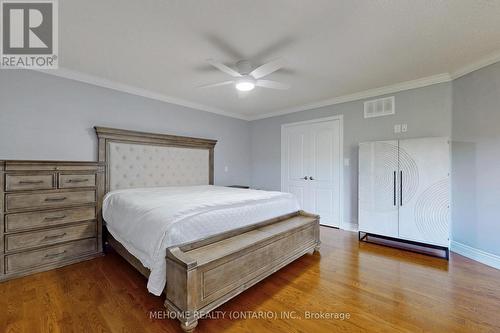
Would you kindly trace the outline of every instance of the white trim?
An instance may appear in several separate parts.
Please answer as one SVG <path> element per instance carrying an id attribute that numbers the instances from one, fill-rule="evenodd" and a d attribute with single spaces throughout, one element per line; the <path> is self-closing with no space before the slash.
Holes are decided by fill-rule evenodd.
<path id="1" fill-rule="evenodd" d="M 93 75 L 87 74 L 61 67 L 57 69 L 45 70 L 34 70 L 36 71 L 55 76 L 81 82 L 118 91 L 182 106 L 243 120 L 250 121 L 282 115 L 332 105 L 393 93 L 406 90 L 413 89 L 450 81 L 451 79 L 449 74 L 445 73 L 405 82 L 364 91 L 348 95 L 341 96 L 314 103 L 276 111 L 260 115 L 245 115 L 220 109 L 197 103 L 192 102 L 134 86 L 121 83 Z"/>
<path id="2" fill-rule="evenodd" d="M 335 120 L 339 120 L 341 121 L 341 125 L 343 125 L 343 114 L 338 114 L 340 115 L 328 116 L 330 117 L 317 118 L 309 120 L 302 121 L 290 123 L 286 123 L 281 125 L 281 128 L 291 127 L 299 125 L 310 124 L 314 123 L 325 122 Z"/>
<path id="3" fill-rule="evenodd" d="M 359 228 L 357 223 L 355 222 L 344 222 L 346 223 L 342 224 L 340 228 L 343 230 L 348 231 L 354 232 L 358 232 Z"/>
<path id="4" fill-rule="evenodd" d="M 451 251 L 474 260 L 495 268 L 500 269 L 500 256 L 489 253 L 469 246 L 455 241 L 451 241 Z"/>
<path id="5" fill-rule="evenodd" d="M 43 73 L 90 84 L 143 97 L 200 110 L 234 118 L 250 121 L 283 115 L 317 108 L 370 98 L 423 87 L 446 82 L 452 81 L 472 72 L 500 61 L 500 50 L 478 61 L 460 68 L 450 73 L 443 73 L 413 80 L 398 83 L 355 93 L 336 97 L 316 102 L 270 112 L 258 115 L 245 115 L 220 109 L 155 92 L 145 89 L 125 84 L 61 67 L 59 69 L 43 70 L 35 70 Z"/>
<path id="6" fill-rule="evenodd" d="M 35 71 L 63 78 L 77 81 L 122 92 L 168 103 L 182 106 L 198 110 L 244 120 L 251 120 L 247 116 L 211 107 L 206 105 L 195 103 L 185 100 L 165 95 L 160 93 L 110 80 L 104 78 L 75 71 L 60 67 L 59 69 L 41 70 L 35 70 Z"/>
<path id="7" fill-rule="evenodd" d="M 340 157 L 339 166 L 340 173 L 339 178 L 339 188 L 340 186 L 339 194 L 340 198 L 339 199 L 339 205 L 340 209 L 339 216 L 339 222 L 341 225 L 344 224 L 344 126 L 343 115 L 337 115 L 340 123 L 339 128 L 340 133 L 339 135 L 340 139 L 339 146 L 339 153 Z"/>
<path id="8" fill-rule="evenodd" d="M 304 105 L 275 111 L 264 114 L 253 116 L 249 116 L 249 120 L 256 120 L 283 115 L 296 112 L 319 108 L 331 105 L 339 104 L 399 92 L 451 81 L 500 61 L 500 51 L 497 51 L 475 62 L 462 67 L 450 73 L 443 73 L 414 80 L 399 83 L 359 92 Z"/>
<path id="9" fill-rule="evenodd" d="M 309 124 L 332 121 L 339 121 L 339 153 L 340 157 L 339 166 L 339 204 L 340 208 L 339 215 L 339 220 L 340 228 L 343 228 L 345 224 L 344 221 L 344 155 L 344 130 L 343 114 L 309 120 L 290 123 L 282 124 L 281 127 L 281 166 L 280 171 L 281 173 L 280 178 L 281 180 L 280 189 L 283 193 L 285 178 L 284 180 L 286 159 L 284 153 L 286 150 L 285 136 L 284 129 L 294 126 L 299 125 Z"/>
<path id="10" fill-rule="evenodd" d="M 261 115 L 251 116 L 249 120 L 255 120 L 267 118 L 302 111 L 319 108 L 331 105 L 339 104 L 354 101 L 398 92 L 427 86 L 451 81 L 451 76 L 447 73 L 444 73 L 415 80 L 403 82 L 392 85 L 382 87 L 368 90 L 348 95 L 341 96 L 309 104 L 275 111 Z"/>
<path id="11" fill-rule="evenodd" d="M 475 71 L 480 69 L 498 62 L 500 62 L 500 51 L 493 53 L 471 64 L 467 65 L 452 72 L 450 76 L 452 80 L 454 80 Z"/>

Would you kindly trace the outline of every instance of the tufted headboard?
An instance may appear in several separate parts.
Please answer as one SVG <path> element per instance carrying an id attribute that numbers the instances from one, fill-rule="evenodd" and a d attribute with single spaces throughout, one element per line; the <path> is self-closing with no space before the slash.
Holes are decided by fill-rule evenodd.
<path id="1" fill-rule="evenodd" d="M 156 134 L 109 128 L 101 127 L 95 127 L 98 139 L 98 160 L 105 163 L 106 171 L 104 180 L 106 193 L 113 190 L 138 187 L 176 186 L 213 184 L 213 165 L 214 147 L 217 141 L 213 140 L 160 134 Z"/>

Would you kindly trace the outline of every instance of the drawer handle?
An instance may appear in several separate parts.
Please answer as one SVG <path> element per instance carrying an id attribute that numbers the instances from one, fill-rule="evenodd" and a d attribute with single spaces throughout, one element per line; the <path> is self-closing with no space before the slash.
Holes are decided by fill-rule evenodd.
<path id="1" fill-rule="evenodd" d="M 58 198 L 46 198 L 45 201 L 48 202 L 56 202 L 63 201 L 67 199 L 66 197 L 62 197 Z"/>
<path id="2" fill-rule="evenodd" d="M 48 254 L 45 255 L 45 258 L 54 258 L 62 255 L 66 253 L 67 251 L 65 250 L 63 251 L 58 253 Z"/>
<path id="3" fill-rule="evenodd" d="M 68 233 L 61 233 L 63 234 L 53 235 L 49 235 L 44 237 L 44 240 L 48 240 L 60 238 L 65 236 Z"/>
<path id="4" fill-rule="evenodd" d="M 42 180 L 38 180 L 40 181 L 19 181 L 18 184 L 23 185 L 37 184 L 41 184 L 45 182 Z"/>
<path id="5" fill-rule="evenodd" d="M 86 182 L 89 180 L 87 179 L 70 179 L 66 182 L 71 183 L 77 183 Z"/>
<path id="6" fill-rule="evenodd" d="M 62 215 L 60 216 L 46 217 L 45 216 L 44 221 L 51 221 L 63 219 L 67 216 L 65 215 Z"/>

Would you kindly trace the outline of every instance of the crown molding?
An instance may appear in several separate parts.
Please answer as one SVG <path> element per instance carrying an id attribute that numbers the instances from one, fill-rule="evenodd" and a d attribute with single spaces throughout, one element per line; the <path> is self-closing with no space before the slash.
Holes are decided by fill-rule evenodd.
<path id="1" fill-rule="evenodd" d="M 445 73 L 383 87 L 368 90 L 348 95 L 341 96 L 325 100 L 318 102 L 272 112 L 260 115 L 244 115 L 215 108 L 205 105 L 192 102 L 144 89 L 110 80 L 61 67 L 59 69 L 43 70 L 33 70 L 35 71 L 63 78 L 77 81 L 130 94 L 203 111 L 234 118 L 249 121 L 257 120 L 271 117 L 333 105 L 402 91 L 450 81 L 450 75 Z"/>
<path id="2" fill-rule="evenodd" d="M 397 84 L 371 89 L 356 93 L 337 97 L 295 107 L 289 108 L 251 117 L 250 120 L 256 120 L 283 115 L 286 114 L 315 109 L 327 106 L 349 102 L 394 93 L 406 90 L 414 89 L 445 82 L 450 82 L 452 77 L 447 73 L 443 73 L 441 74 L 435 75 L 414 80 L 402 82 Z"/>
<path id="3" fill-rule="evenodd" d="M 196 103 L 144 89 L 76 71 L 65 68 L 60 68 L 56 70 L 34 70 L 47 74 L 77 81 L 135 95 L 160 101 L 233 118 L 249 121 L 257 120 L 303 111 L 369 98 L 385 95 L 451 81 L 487 66 L 500 62 L 500 51 L 493 53 L 478 61 L 458 69 L 450 73 L 443 73 L 409 81 L 367 90 L 351 94 L 336 97 L 316 102 L 270 112 L 258 115 L 245 115 Z"/>
<path id="4" fill-rule="evenodd" d="M 499 62 L 500 62 L 500 51 L 492 53 L 476 62 L 470 64 L 460 68 L 454 71 L 450 74 L 452 80 L 454 80 L 475 71 L 493 64 Z"/>
<path id="5" fill-rule="evenodd" d="M 35 71 L 63 78 L 77 81 L 130 94 L 164 102 L 194 109 L 243 120 L 250 120 L 247 116 L 215 108 L 205 105 L 192 102 L 145 89 L 121 83 L 96 76 L 60 67 L 59 69 L 41 70 L 35 70 Z"/>

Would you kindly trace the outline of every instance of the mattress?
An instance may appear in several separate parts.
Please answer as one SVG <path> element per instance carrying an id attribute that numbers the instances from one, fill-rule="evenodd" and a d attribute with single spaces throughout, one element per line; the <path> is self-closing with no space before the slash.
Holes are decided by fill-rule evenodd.
<path id="1" fill-rule="evenodd" d="M 109 232 L 118 241 L 147 268 L 151 271 L 147 285 L 148 291 L 158 296 L 163 292 L 166 282 L 166 248 L 202 239 L 213 235 L 251 225 L 300 210 L 298 202 L 292 194 L 279 192 L 242 189 L 208 185 L 196 186 L 141 188 L 110 191 L 105 197 L 103 203 L 103 217 Z"/>

